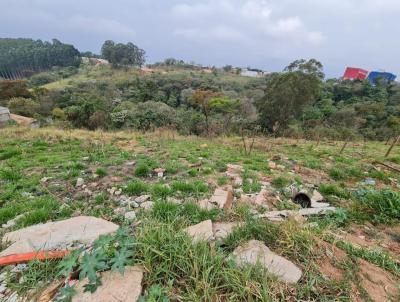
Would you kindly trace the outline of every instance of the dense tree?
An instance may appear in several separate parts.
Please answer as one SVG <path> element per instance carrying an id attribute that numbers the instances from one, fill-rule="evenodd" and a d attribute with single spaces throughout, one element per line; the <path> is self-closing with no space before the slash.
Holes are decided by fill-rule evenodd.
<path id="1" fill-rule="evenodd" d="M 321 63 L 313 59 L 308 61 L 302 60 L 297 60 L 286 67 L 283 73 L 279 73 L 274 74 L 269 77 L 264 97 L 256 103 L 260 116 L 260 122 L 262 126 L 270 131 L 275 131 L 287 127 L 291 119 L 301 116 L 303 110 L 306 105 L 311 103 L 316 100 L 319 95 L 321 83 L 324 76 Z"/>
<path id="2" fill-rule="evenodd" d="M 25 39 L 20 39 L 0 38 L 0 78 L 9 79 L 18 79 L 39 71 L 47 70 L 54 66 L 59 66 L 63 67 L 70 66 L 80 66 L 80 55 L 78 50 L 71 45 L 61 43 L 60 41 L 53 39 L 52 43 L 39 40 Z"/>
<path id="3" fill-rule="evenodd" d="M 104 42 L 101 51 L 102 57 L 110 62 L 114 67 L 127 66 L 137 66 L 141 67 L 145 62 L 145 51 L 137 46 L 130 42 L 126 44 L 120 43 L 115 44 L 112 40 L 108 40 Z"/>

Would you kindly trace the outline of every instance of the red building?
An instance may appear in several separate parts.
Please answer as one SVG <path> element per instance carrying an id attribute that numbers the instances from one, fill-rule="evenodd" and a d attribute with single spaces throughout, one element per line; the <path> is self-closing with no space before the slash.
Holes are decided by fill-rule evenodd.
<path id="1" fill-rule="evenodd" d="M 347 67 L 343 76 L 343 79 L 346 80 L 364 80 L 366 79 L 368 75 L 368 71 L 360 68 L 357 68 Z"/>

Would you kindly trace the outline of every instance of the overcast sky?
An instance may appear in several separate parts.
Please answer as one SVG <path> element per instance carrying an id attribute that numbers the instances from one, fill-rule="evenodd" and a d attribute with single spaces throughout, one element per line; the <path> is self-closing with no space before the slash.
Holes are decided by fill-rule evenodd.
<path id="1" fill-rule="evenodd" d="M 400 0 L 95 0 L 0 0 L 0 37 L 25 37 L 47 40 L 57 38 L 63 42 L 73 44 L 81 51 L 89 50 L 98 53 L 104 40 L 110 39 L 119 42 L 131 41 L 147 51 L 147 62 L 161 61 L 167 56 L 203 64 L 221 66 L 226 65 L 258 67 L 270 71 L 279 71 L 296 58 L 316 58 L 324 64 L 326 74 L 330 77 L 338 77 L 342 75 L 345 66 L 362 67 L 369 70 L 385 70 L 400 74 L 399 56 L 400 40 Z"/>

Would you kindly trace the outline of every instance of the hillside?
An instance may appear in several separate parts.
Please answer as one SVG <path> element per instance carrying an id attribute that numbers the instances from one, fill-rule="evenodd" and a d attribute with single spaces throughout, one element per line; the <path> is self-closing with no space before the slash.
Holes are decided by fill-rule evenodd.
<path id="1" fill-rule="evenodd" d="M 400 262 L 399 253 L 400 186 L 398 182 L 400 158 L 396 147 L 389 158 L 384 157 L 388 146 L 377 142 L 352 143 L 340 154 L 342 143 L 332 141 L 319 143 L 304 140 L 256 138 L 250 152 L 249 141 L 245 152 L 241 137 L 207 139 L 194 136 L 183 136 L 168 130 L 143 133 L 132 131 L 111 132 L 78 130 L 58 130 L 53 128 L 31 129 L 9 127 L 0 130 L 0 189 L 2 234 L 50 221 L 63 221 L 72 217 L 91 216 L 113 223 L 120 229 L 116 234 L 104 236 L 92 244 L 81 244 L 80 249 L 61 260 L 32 261 L 25 264 L 3 266 L 0 275 L 3 301 L 15 301 L 16 295 L 40 298 L 58 292 L 58 301 L 68 301 L 73 287 L 79 291 L 73 302 L 82 299 L 79 279 L 89 278 L 89 289 L 103 293 L 108 284 L 123 295 L 124 279 L 133 275 L 127 295 L 141 296 L 144 301 L 399 301 Z M 114 269 L 116 276 L 125 266 L 125 274 L 112 281 L 104 271 Z M 252 253 L 259 254 L 258 265 L 247 265 L 256 261 Z M 10 243 L 2 242 L 2 257 Z M 312 208 L 302 208 L 300 204 L 306 205 L 310 196 Z M 131 264 L 140 267 L 132 273 Z M 185 229 L 203 222 L 199 227 Z M 277 262 L 272 266 L 268 257 Z"/>

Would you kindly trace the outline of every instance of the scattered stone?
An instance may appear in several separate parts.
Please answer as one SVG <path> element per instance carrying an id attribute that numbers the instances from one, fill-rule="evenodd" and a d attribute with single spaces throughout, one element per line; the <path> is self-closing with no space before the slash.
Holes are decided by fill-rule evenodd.
<path id="1" fill-rule="evenodd" d="M 76 182 L 76 186 L 79 187 L 83 186 L 84 182 L 83 178 L 78 178 Z"/>
<path id="2" fill-rule="evenodd" d="M 324 200 L 324 197 L 316 190 L 314 190 L 312 195 L 311 198 L 311 202 L 320 202 Z"/>
<path id="3" fill-rule="evenodd" d="M 120 189 L 119 189 L 115 191 L 114 194 L 114 195 L 119 196 L 122 194 L 122 190 Z"/>
<path id="4" fill-rule="evenodd" d="M 322 214 L 326 214 L 327 212 L 336 210 L 336 208 L 335 207 L 327 206 L 328 207 L 314 208 L 307 208 L 301 209 L 300 208 L 299 213 L 304 216 L 308 216 Z"/>
<path id="5" fill-rule="evenodd" d="M 43 177 L 40 181 L 41 183 L 45 183 L 49 181 L 48 180 L 52 179 L 52 177 Z"/>
<path id="6" fill-rule="evenodd" d="M 217 240 L 226 238 L 229 234 L 233 232 L 234 228 L 238 226 L 239 224 L 235 222 L 229 222 L 227 223 L 215 223 L 213 224 L 213 228 L 214 238 Z"/>
<path id="7" fill-rule="evenodd" d="M 132 221 L 130 220 L 135 220 L 136 218 L 136 213 L 133 211 L 128 211 L 130 212 L 126 212 L 124 216 L 125 218 L 126 219 Z"/>
<path id="8" fill-rule="evenodd" d="M 84 287 L 88 282 L 87 280 L 81 281 L 75 286 L 77 293 L 72 299 L 72 302 L 126 302 L 137 301 L 141 294 L 142 289 L 141 284 L 143 277 L 142 269 L 136 266 L 132 267 L 127 266 L 123 275 L 118 272 L 109 271 L 101 273 L 102 284 L 94 293 L 84 292 Z"/>
<path id="9" fill-rule="evenodd" d="M 116 187 L 113 187 L 107 191 L 112 195 L 114 195 L 114 194 L 117 189 Z"/>
<path id="10" fill-rule="evenodd" d="M 232 188 L 231 186 L 227 186 L 223 188 L 216 188 L 214 195 L 210 198 L 209 202 L 213 204 L 216 204 L 219 208 L 224 209 L 226 210 L 231 208 L 233 200 L 233 195 Z"/>
<path id="11" fill-rule="evenodd" d="M 92 196 L 93 194 L 93 193 L 90 189 L 86 188 L 85 187 L 84 194 L 86 194 L 88 196 Z"/>
<path id="12" fill-rule="evenodd" d="M 119 208 L 115 208 L 114 211 L 115 214 L 118 215 L 124 215 L 126 212 L 126 208 L 120 207 Z"/>
<path id="13" fill-rule="evenodd" d="M 201 144 L 200 147 L 203 148 L 203 149 L 208 147 L 208 144 Z"/>
<path id="14" fill-rule="evenodd" d="M 255 265 L 259 263 L 270 273 L 278 277 L 282 281 L 290 283 L 297 283 L 300 279 L 302 275 L 302 271 L 293 263 L 285 258 L 276 254 L 269 249 L 263 242 L 255 240 L 251 240 L 245 244 L 236 248 L 232 254 L 236 260 L 237 264 L 240 266 L 247 264 Z"/>
<path id="15" fill-rule="evenodd" d="M 135 202 L 142 203 L 146 201 L 150 200 L 151 196 L 149 195 L 142 195 L 138 197 L 134 200 L 137 201 Z"/>
<path id="16" fill-rule="evenodd" d="M 165 169 L 161 168 L 157 168 L 152 171 L 157 174 L 157 177 L 162 178 L 164 175 Z"/>
<path id="17" fill-rule="evenodd" d="M 12 232 L 6 233 L 3 237 L 3 242 L 9 241 L 13 243 L 6 249 L 1 252 L 0 256 L 6 256 L 14 254 L 26 253 L 38 251 L 60 250 L 70 248 L 75 243 L 91 244 L 95 240 L 101 235 L 115 232 L 118 228 L 118 225 L 99 218 L 87 216 L 80 216 L 65 220 L 35 225 Z"/>
<path id="18" fill-rule="evenodd" d="M 233 181 L 234 186 L 241 186 L 243 185 L 243 181 L 241 177 L 238 176 L 234 178 L 234 183 Z"/>
<path id="19" fill-rule="evenodd" d="M 88 157 L 83 157 L 82 160 L 85 161 L 89 161 L 90 158 L 87 156 Z"/>
<path id="20" fill-rule="evenodd" d="M 362 183 L 363 185 L 367 185 L 374 186 L 376 185 L 376 181 L 374 179 L 369 178 L 365 179 Z"/>
<path id="21" fill-rule="evenodd" d="M 265 205 L 266 201 L 267 203 L 267 199 L 269 192 L 267 190 L 263 189 L 255 196 L 254 203 L 257 205 L 261 205 L 259 206 Z"/>
<path id="22" fill-rule="evenodd" d="M 6 285 L 3 283 L 1 284 L 0 285 L 0 293 L 4 293 L 7 289 Z"/>
<path id="23" fill-rule="evenodd" d="M 182 204 L 182 200 L 176 199 L 178 198 L 171 197 L 167 197 L 167 202 L 177 204 Z"/>
<path id="24" fill-rule="evenodd" d="M 140 208 L 144 208 L 142 209 L 147 210 L 153 209 L 152 208 L 154 204 L 152 201 L 146 201 L 140 204 Z"/>
<path id="25" fill-rule="evenodd" d="M 270 162 L 272 161 L 268 162 L 268 167 L 271 169 L 277 169 L 277 166 L 275 162 Z"/>
<path id="26" fill-rule="evenodd" d="M 25 215 L 25 213 L 23 213 L 8 221 L 7 222 L 7 223 L 2 225 L 2 228 L 8 229 L 13 227 L 17 224 L 19 220 L 23 218 Z"/>
<path id="27" fill-rule="evenodd" d="M 281 170 L 281 171 L 285 170 L 285 166 L 281 165 L 276 165 L 276 169 Z"/>
<path id="28" fill-rule="evenodd" d="M 207 220 L 197 224 L 189 227 L 185 229 L 185 233 L 186 231 L 190 237 L 192 237 L 193 241 L 196 242 L 203 240 L 208 241 L 210 241 L 214 239 L 212 222 L 211 220 Z"/>
<path id="29" fill-rule="evenodd" d="M 136 161 L 129 161 L 125 163 L 125 166 L 135 166 L 136 165 Z"/>

